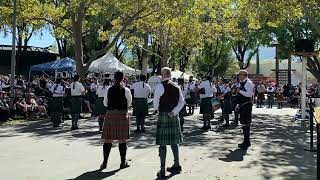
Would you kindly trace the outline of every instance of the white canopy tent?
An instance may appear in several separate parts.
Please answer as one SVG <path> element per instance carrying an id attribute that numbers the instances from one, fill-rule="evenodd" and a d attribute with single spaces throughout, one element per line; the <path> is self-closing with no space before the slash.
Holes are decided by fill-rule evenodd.
<path id="1" fill-rule="evenodd" d="M 107 53 L 107 54 L 96 60 L 91 64 L 88 70 L 89 72 L 100 73 L 114 73 L 118 71 L 122 71 L 124 73 L 128 75 L 136 75 L 140 74 L 140 70 L 136 70 L 122 63 L 110 52 Z"/>
<path id="2" fill-rule="evenodd" d="M 179 79 L 177 78 L 182 78 L 186 80 L 189 80 L 189 78 L 191 75 L 185 73 L 178 70 L 175 70 L 171 72 L 172 78 Z M 196 80 L 195 77 L 194 79 Z"/>

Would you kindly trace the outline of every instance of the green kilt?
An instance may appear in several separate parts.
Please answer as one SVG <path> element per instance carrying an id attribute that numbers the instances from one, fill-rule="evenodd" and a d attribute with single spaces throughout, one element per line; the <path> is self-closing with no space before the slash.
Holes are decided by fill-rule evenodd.
<path id="1" fill-rule="evenodd" d="M 213 111 L 212 107 L 212 103 L 211 99 L 213 98 L 210 97 L 208 98 L 203 98 L 201 99 L 200 108 L 200 114 L 211 114 Z"/>
<path id="2" fill-rule="evenodd" d="M 168 113 L 166 112 L 160 112 L 158 116 L 157 128 L 156 135 L 156 144 L 159 145 L 167 145 L 180 144 L 183 140 L 180 125 L 180 121 L 178 116 L 176 116 L 173 118 L 172 119 L 168 117 Z"/>
<path id="3" fill-rule="evenodd" d="M 134 98 L 133 103 L 133 116 L 143 117 L 148 116 L 148 99 L 146 98 Z"/>
<path id="4" fill-rule="evenodd" d="M 51 97 L 49 101 L 49 108 L 50 112 L 55 113 L 63 113 L 63 97 Z"/>
<path id="5" fill-rule="evenodd" d="M 104 115 L 106 114 L 106 110 L 107 110 L 103 103 L 104 99 L 103 97 L 100 97 L 96 100 L 95 105 L 95 113 L 93 114 L 98 115 Z"/>
<path id="6" fill-rule="evenodd" d="M 84 99 L 80 96 L 72 96 L 71 101 L 72 102 L 71 107 L 71 114 L 80 114 L 82 111 L 82 99 Z"/>

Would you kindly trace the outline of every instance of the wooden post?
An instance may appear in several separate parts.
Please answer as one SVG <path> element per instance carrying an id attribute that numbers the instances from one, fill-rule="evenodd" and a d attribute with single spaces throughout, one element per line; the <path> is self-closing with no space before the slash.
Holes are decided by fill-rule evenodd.
<path id="1" fill-rule="evenodd" d="M 279 45 L 277 44 L 275 44 L 276 52 L 276 58 L 275 56 L 276 62 L 276 67 L 275 71 L 276 79 L 276 84 L 279 85 Z"/>
<path id="2" fill-rule="evenodd" d="M 288 84 L 290 85 L 292 83 L 291 80 L 291 74 L 292 67 L 291 63 L 292 65 L 292 60 L 290 56 L 288 59 Z"/>

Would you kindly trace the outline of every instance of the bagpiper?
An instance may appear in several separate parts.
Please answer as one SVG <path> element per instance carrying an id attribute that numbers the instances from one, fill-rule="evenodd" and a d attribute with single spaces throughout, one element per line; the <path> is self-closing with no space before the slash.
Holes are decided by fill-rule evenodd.
<path id="1" fill-rule="evenodd" d="M 85 93 L 85 89 L 83 85 L 78 81 L 80 81 L 80 77 L 79 75 L 75 75 L 72 83 L 71 84 L 71 103 L 72 101 L 71 107 L 72 125 L 71 130 L 74 130 L 79 129 L 78 125 L 78 121 L 80 118 L 80 114 L 82 111 L 82 104 L 83 96 Z"/>
<path id="2" fill-rule="evenodd" d="M 135 131 L 136 132 L 140 132 L 144 133 L 145 131 L 145 117 L 148 116 L 148 97 L 150 96 L 151 90 L 150 86 L 145 82 L 146 80 L 146 76 L 144 75 L 140 75 L 140 81 L 135 83 L 130 87 L 133 98 L 133 116 L 136 116 L 136 120 L 137 128 Z"/>
<path id="3" fill-rule="evenodd" d="M 205 76 L 205 78 L 203 82 L 199 85 L 199 91 L 201 100 L 200 107 L 200 114 L 203 114 L 203 125 L 202 129 L 207 130 L 211 129 L 211 122 L 210 124 L 211 116 L 212 112 L 213 114 L 212 100 L 214 93 L 214 88 L 215 88 L 210 81 L 211 80 L 210 76 Z"/>
<path id="4" fill-rule="evenodd" d="M 50 92 L 52 93 L 52 97 L 49 103 L 49 107 L 51 115 L 51 120 L 53 124 L 53 127 L 59 127 L 62 122 L 63 107 L 63 98 L 65 94 L 65 89 L 62 85 L 62 80 L 63 79 L 59 78 L 55 81 L 57 82 L 50 88 Z"/>
<path id="5" fill-rule="evenodd" d="M 100 131 L 102 131 L 103 123 L 105 119 L 106 110 L 107 110 L 103 103 L 104 99 L 105 94 L 106 96 L 107 91 L 110 86 L 110 79 L 105 79 L 102 86 L 101 84 L 97 89 L 96 93 L 98 97 L 98 98 L 95 103 L 95 114 L 99 116 L 98 118 L 99 130 Z"/>

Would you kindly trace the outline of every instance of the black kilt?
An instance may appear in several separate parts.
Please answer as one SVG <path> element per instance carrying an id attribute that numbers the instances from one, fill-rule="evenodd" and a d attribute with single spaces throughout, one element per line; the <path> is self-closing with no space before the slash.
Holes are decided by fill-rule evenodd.
<path id="1" fill-rule="evenodd" d="M 134 98 L 133 103 L 133 116 L 144 117 L 144 116 L 148 116 L 148 99 L 146 98 Z"/>
<path id="2" fill-rule="evenodd" d="M 243 125 L 250 125 L 252 121 L 252 106 L 253 106 L 252 102 L 250 102 L 243 105 L 240 105 L 239 111 L 240 117 L 240 123 Z"/>
<path id="3" fill-rule="evenodd" d="M 72 96 L 71 101 L 72 102 L 71 107 L 71 113 L 74 114 L 80 114 L 82 111 L 82 103 L 83 97 L 81 96 Z"/>
<path id="4" fill-rule="evenodd" d="M 100 97 L 96 100 L 95 104 L 95 108 L 94 112 L 96 112 L 93 114 L 98 115 L 105 115 L 107 110 L 108 109 L 104 106 L 103 101 L 104 101 L 104 97 Z"/>
<path id="5" fill-rule="evenodd" d="M 49 100 L 49 109 L 51 113 L 63 113 L 63 97 L 51 97 Z"/>
<path id="6" fill-rule="evenodd" d="M 213 112 L 212 103 L 211 99 L 213 98 L 210 97 L 208 98 L 203 98 L 201 99 L 200 108 L 200 114 L 211 114 Z"/>

